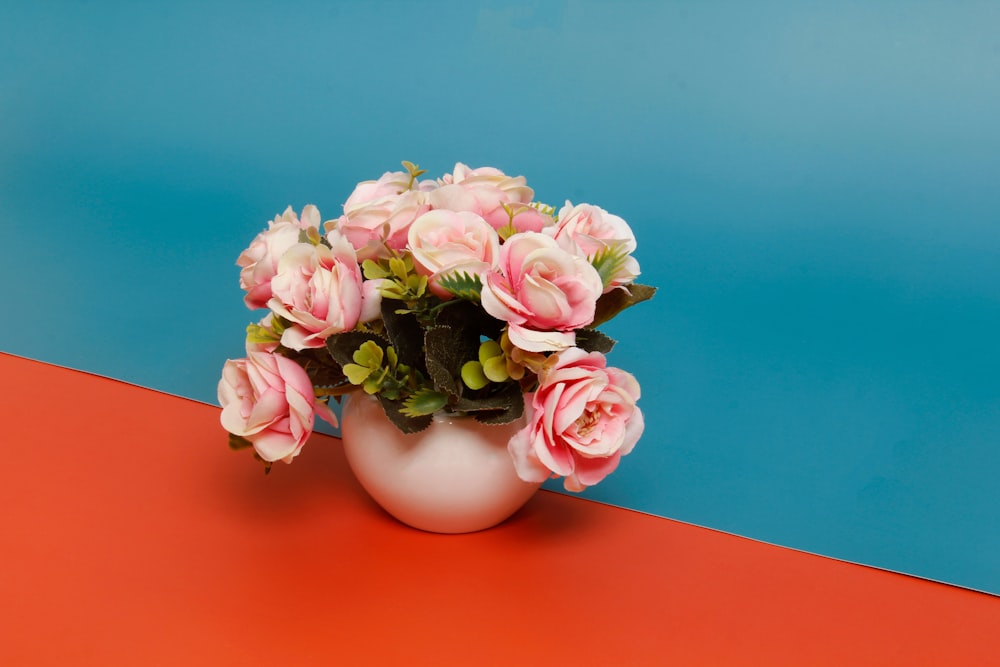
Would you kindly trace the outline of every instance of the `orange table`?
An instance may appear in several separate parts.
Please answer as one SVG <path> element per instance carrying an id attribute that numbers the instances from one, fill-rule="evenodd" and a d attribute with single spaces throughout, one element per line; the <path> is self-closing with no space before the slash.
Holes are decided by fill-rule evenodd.
<path id="1" fill-rule="evenodd" d="M 228 451 L 217 408 L 94 376 L 1 354 L 3 475 L 0 488 L 3 522 L 0 555 L 0 665 L 700 665 L 1000 665 L 1000 598 L 762 544 L 730 535 L 544 491 L 507 523 L 483 533 L 455 536 L 426 534 L 398 524 L 369 501 L 348 471 L 337 439 L 316 435 L 293 466 L 277 465 L 268 478 L 251 456 Z"/>

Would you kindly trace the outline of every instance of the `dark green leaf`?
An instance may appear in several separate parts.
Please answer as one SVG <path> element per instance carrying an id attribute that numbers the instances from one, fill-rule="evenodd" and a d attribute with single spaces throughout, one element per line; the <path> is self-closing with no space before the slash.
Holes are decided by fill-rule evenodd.
<path id="1" fill-rule="evenodd" d="M 588 352 L 599 352 L 603 354 L 609 353 L 614 346 L 616 341 L 608 336 L 594 329 L 582 329 L 576 332 L 576 346 Z"/>
<path id="2" fill-rule="evenodd" d="M 637 284 L 630 284 L 612 290 L 602 295 L 598 300 L 594 320 L 590 327 L 596 327 L 603 323 L 608 321 L 625 309 L 638 303 L 651 299 L 656 292 L 656 288 Z"/>
<path id="3" fill-rule="evenodd" d="M 241 450 L 247 448 L 252 447 L 252 443 L 244 437 L 229 433 L 228 436 L 228 443 L 230 448 L 234 450 Z"/>
<path id="4" fill-rule="evenodd" d="M 450 326 L 434 326 L 427 330 L 424 337 L 428 374 L 436 389 L 452 396 L 458 397 L 463 393 L 461 382 L 461 368 L 465 362 L 476 358 L 478 351 L 478 334 L 473 341 L 469 335 L 462 335 Z"/>
<path id="5" fill-rule="evenodd" d="M 425 415 L 417 417 L 411 417 L 404 414 L 405 405 L 403 401 L 389 399 L 382 395 L 377 395 L 386 415 L 393 424 L 403 433 L 416 433 L 425 430 L 432 422 L 432 415 Z"/>
<path id="6" fill-rule="evenodd" d="M 433 390 L 429 388 L 424 388 L 410 395 L 404 402 L 404 406 L 402 412 L 409 417 L 418 417 L 426 415 L 430 415 L 444 407 L 447 403 L 448 399 L 447 395 Z"/>
<path id="7" fill-rule="evenodd" d="M 400 303 L 390 299 L 383 299 L 382 304 L 382 317 L 389 340 L 395 349 L 399 359 L 402 363 L 422 371 L 426 370 L 423 351 L 423 330 L 416 316 L 412 313 L 399 313 Z"/>
<path id="8" fill-rule="evenodd" d="M 513 422 L 522 416 L 524 407 L 524 398 L 519 385 L 514 381 L 500 386 L 500 390 L 492 392 L 489 396 L 481 398 L 474 398 L 464 397 L 454 404 L 453 408 L 458 411 L 470 413 L 479 421 L 485 424 L 497 425 Z"/>

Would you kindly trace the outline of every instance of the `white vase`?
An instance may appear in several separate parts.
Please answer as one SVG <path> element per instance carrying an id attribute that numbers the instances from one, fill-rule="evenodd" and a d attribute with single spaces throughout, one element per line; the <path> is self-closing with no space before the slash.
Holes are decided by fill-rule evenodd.
<path id="1" fill-rule="evenodd" d="M 342 410 L 341 429 L 343 444 L 349 465 L 362 486 L 377 503 L 397 519 L 413 527 L 437 533 L 466 533 L 489 528 L 505 520 L 528 501 L 541 484 L 522 481 L 517 475 L 506 447 L 510 437 L 525 424 L 522 420 L 499 426 L 486 426 L 469 417 L 438 415 L 427 429 L 415 434 L 403 434 L 387 418 L 379 402 L 371 396 L 357 393 L 347 397 Z"/>

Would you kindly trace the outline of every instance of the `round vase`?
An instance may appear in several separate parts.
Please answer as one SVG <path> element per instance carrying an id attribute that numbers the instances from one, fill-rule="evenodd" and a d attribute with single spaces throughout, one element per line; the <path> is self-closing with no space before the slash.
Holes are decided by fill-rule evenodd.
<path id="1" fill-rule="evenodd" d="M 348 395 L 343 406 L 341 424 L 342 441 L 349 465 L 362 486 L 379 505 L 398 520 L 415 528 L 438 533 L 465 533 L 486 529 L 503 521 L 525 504 L 541 484 L 522 481 L 517 475 L 506 445 L 510 437 L 524 425 L 523 419 L 503 426 L 484 425 L 470 417 L 436 414 L 429 428 L 414 434 L 403 434 L 390 422 L 376 398 L 359 393 Z"/>

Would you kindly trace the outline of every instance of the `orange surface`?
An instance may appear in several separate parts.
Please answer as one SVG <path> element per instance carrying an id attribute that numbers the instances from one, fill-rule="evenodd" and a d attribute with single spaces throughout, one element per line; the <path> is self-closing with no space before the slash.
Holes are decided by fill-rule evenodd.
<path id="1" fill-rule="evenodd" d="M 399 525 L 371 503 L 348 473 L 337 439 L 316 436 L 293 466 L 278 465 L 268 478 L 249 454 L 229 452 L 215 407 L 0 353 L 3 474 L 0 489 L 3 524 L 0 542 L 0 665 L 701 665 L 1000 665 L 1000 598 L 810 555 L 544 491 L 508 523 L 483 533 L 455 536 L 430 535 Z"/>

